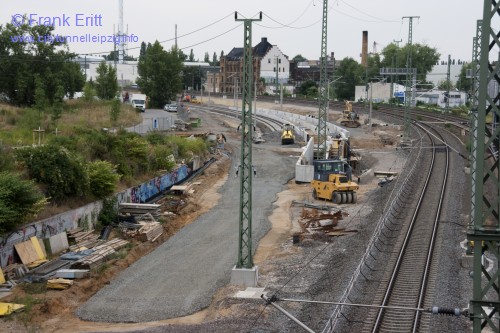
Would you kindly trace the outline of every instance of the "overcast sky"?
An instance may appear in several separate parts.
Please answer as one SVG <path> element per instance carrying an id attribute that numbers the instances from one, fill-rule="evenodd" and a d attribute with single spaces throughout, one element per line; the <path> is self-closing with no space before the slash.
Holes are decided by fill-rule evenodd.
<path id="1" fill-rule="evenodd" d="M 164 49 L 170 49 L 174 42 L 176 23 L 178 46 L 188 55 L 192 48 L 196 58 L 202 62 L 206 51 L 211 57 L 215 51 L 219 57 L 221 50 L 226 54 L 234 47 L 243 47 L 243 26 L 234 20 L 234 11 L 238 12 L 242 18 L 258 17 L 258 12 L 263 11 L 262 21 L 253 23 L 252 44 L 256 44 L 265 36 L 271 44 L 276 45 L 290 58 L 300 54 L 309 59 L 318 59 L 321 49 L 322 0 L 184 0 L 180 1 L 124 0 L 124 22 L 129 34 L 135 35 L 137 42 L 128 43 L 129 54 L 136 56 L 141 42 L 163 41 Z M 446 60 L 449 53 L 452 58 L 470 61 L 472 50 L 472 39 L 476 33 L 476 21 L 482 18 L 483 0 L 329 0 L 327 51 L 335 53 L 336 60 L 351 57 L 359 62 L 362 42 L 362 31 L 368 30 L 369 52 L 380 51 L 392 41 L 402 41 L 401 46 L 408 41 L 409 21 L 402 16 L 420 16 L 413 20 L 413 43 L 425 44 L 438 50 L 442 60 Z M 86 0 L 82 1 L 52 0 L 39 1 L 27 0 L 2 0 L 0 7 L 0 24 L 9 23 L 16 14 L 27 14 L 43 23 L 46 17 L 61 17 L 60 22 L 56 20 L 56 25 L 55 33 L 65 35 L 113 35 L 113 26 L 118 29 L 118 0 Z M 113 44 L 108 42 L 70 42 L 71 52 L 88 54 L 113 51 Z"/>

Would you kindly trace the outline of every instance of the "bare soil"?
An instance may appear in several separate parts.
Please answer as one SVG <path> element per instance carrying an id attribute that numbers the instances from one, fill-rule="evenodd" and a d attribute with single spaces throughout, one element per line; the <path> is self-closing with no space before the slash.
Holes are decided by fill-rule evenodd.
<path id="1" fill-rule="evenodd" d="M 69 289 L 61 291 L 48 290 L 41 293 L 30 295 L 31 286 L 17 286 L 11 295 L 1 300 L 5 302 L 20 302 L 28 297 L 39 300 L 23 313 L 14 314 L 0 322 L 0 332 L 119 332 L 141 330 L 171 324 L 191 325 L 218 320 L 229 319 L 236 316 L 245 317 L 249 315 L 248 310 L 242 302 L 235 302 L 231 299 L 239 288 L 229 285 L 219 290 L 213 298 L 212 304 L 205 310 L 189 316 L 156 322 L 133 324 L 97 323 L 81 321 L 74 314 L 76 308 L 91 297 L 103 286 L 111 281 L 117 274 L 140 258 L 149 253 L 179 230 L 216 205 L 220 197 L 216 190 L 227 180 L 231 163 L 230 159 L 223 155 L 217 155 L 217 161 L 194 180 L 201 183 L 194 187 L 194 193 L 186 198 L 187 203 L 177 216 L 169 217 L 164 226 L 164 234 L 153 243 L 149 242 L 141 243 L 134 241 L 134 245 L 123 258 L 117 258 L 108 262 L 102 270 L 93 272 L 89 278 L 78 280 Z M 254 258 L 255 264 L 259 266 L 260 275 L 272 271 L 278 259 L 296 254 L 302 251 L 301 247 L 289 246 L 292 234 L 300 229 L 296 220 L 301 211 L 291 206 L 292 201 L 311 201 L 309 185 L 305 184 L 296 184 L 291 180 L 287 190 L 279 193 L 275 208 L 269 219 L 273 227 L 260 242 Z M 382 149 L 388 145 L 378 132 L 370 132 L 360 127 L 352 140 L 352 145 L 358 149 Z M 210 127 L 211 131 L 217 130 L 227 135 L 235 135 L 232 128 L 237 126 L 237 122 L 232 123 L 226 119 L 203 119 L 204 127 Z M 287 111 L 307 114 L 313 112 L 317 109 L 291 106 L 283 109 Z M 382 134 L 397 140 L 398 131 L 388 129 Z M 232 105 L 232 101 L 219 99 L 216 103 Z M 268 108 L 280 107 L 269 103 Z"/>

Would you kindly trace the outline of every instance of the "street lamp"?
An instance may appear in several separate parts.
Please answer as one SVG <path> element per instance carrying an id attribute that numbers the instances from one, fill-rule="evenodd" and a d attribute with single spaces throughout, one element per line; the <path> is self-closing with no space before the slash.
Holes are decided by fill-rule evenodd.
<path id="1" fill-rule="evenodd" d="M 235 82 L 233 78 L 233 85 L 234 89 L 233 94 L 234 105 L 236 108 L 236 80 Z M 227 76 L 226 84 L 227 84 L 227 80 L 233 77 L 239 73 L 234 72 L 236 73 L 230 74 L 232 75 Z"/>
<path id="2" fill-rule="evenodd" d="M 328 97 L 327 102 L 327 110 L 329 110 L 330 93 L 330 84 L 334 84 L 334 83 L 342 78 L 342 76 L 338 76 L 335 80 L 327 80 L 327 93 Z M 332 89 L 333 91 L 333 88 Z"/>

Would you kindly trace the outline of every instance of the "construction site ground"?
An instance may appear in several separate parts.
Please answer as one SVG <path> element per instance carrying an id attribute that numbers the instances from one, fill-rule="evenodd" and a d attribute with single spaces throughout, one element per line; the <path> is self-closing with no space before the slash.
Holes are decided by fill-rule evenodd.
<path id="1" fill-rule="evenodd" d="M 219 190 L 231 177 L 235 177 L 235 168 L 239 163 L 239 135 L 236 130 L 239 121 L 223 117 L 207 116 L 201 112 L 191 111 L 202 119 L 202 126 L 193 131 L 223 133 L 228 139 L 225 151 L 216 154 L 217 161 L 196 178 L 195 191 L 186 198 L 186 204 L 179 213 L 163 224 L 164 234 L 154 242 L 135 243 L 125 256 L 108 262 L 105 270 L 93 272 L 91 277 L 77 281 L 67 290 L 38 292 L 30 285 L 16 287 L 11 295 L 1 300 L 14 302 L 21 299 L 33 298 L 33 305 L 25 311 L 3 319 L 0 323 L 0 332 L 107 332 L 141 331 L 156 332 L 205 332 L 209 330 L 220 332 L 255 331 L 279 332 L 281 326 L 289 321 L 269 307 L 265 311 L 262 299 L 241 299 L 234 296 L 244 287 L 227 284 L 217 287 L 208 306 L 190 315 L 171 319 L 128 323 L 124 319 L 117 323 L 85 321 L 78 318 L 74 312 L 100 290 L 111 283 L 119 274 L 141 258 L 145 258 L 163 243 L 218 205 L 230 206 L 238 214 L 239 197 L 233 198 L 232 202 L 220 202 L 222 195 Z M 371 213 L 379 208 L 371 198 L 385 195 L 373 174 L 374 170 L 399 172 L 405 163 L 404 155 L 396 149 L 400 132 L 399 126 L 375 126 L 371 131 L 365 126 L 351 130 L 351 146 L 363 157 L 353 180 L 360 176 L 360 187 L 357 204 L 337 206 L 346 216 L 338 222 L 338 227 L 348 231 L 337 236 L 304 233 L 300 223 L 303 217 L 318 214 L 316 210 L 292 202 L 322 204 L 312 199 L 310 184 L 295 184 L 292 176 L 282 184 L 283 189 L 276 194 L 271 210 L 267 213 L 269 223 L 264 224 L 253 261 L 259 268 L 259 286 L 268 292 L 293 285 L 296 290 L 328 287 L 317 283 L 318 277 L 324 274 L 322 264 L 318 263 L 313 267 L 306 267 L 312 256 L 323 248 L 328 246 L 344 253 L 349 250 L 349 244 L 357 242 L 358 233 L 369 226 Z M 285 163 L 293 176 L 293 165 L 301 151 L 299 142 L 291 146 L 281 146 L 278 133 L 264 135 L 266 142 L 258 146 L 257 150 L 268 151 L 276 164 Z M 257 107 L 272 108 L 281 108 L 285 111 L 313 115 L 317 114 L 317 108 L 287 105 L 270 104 Z M 341 109 L 330 113 L 330 121 L 338 122 L 341 118 Z M 234 101 L 212 98 L 210 102 L 230 106 Z M 346 261 L 347 255 L 338 263 L 350 267 L 356 263 Z M 328 311 L 324 308 L 317 312 L 318 319 Z M 317 270 L 317 274 L 303 274 L 304 268 L 309 272 Z M 238 255 L 234 251 L 234 263 Z M 256 172 L 266 173 L 265 169 Z M 333 206 L 331 202 L 322 203 Z M 362 115 L 361 124 L 365 120 Z M 300 233 L 300 237 L 292 237 Z"/>

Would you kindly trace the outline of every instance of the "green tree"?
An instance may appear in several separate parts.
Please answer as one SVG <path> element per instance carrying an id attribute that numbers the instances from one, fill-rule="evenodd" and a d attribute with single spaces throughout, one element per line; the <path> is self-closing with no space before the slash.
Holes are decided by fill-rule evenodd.
<path id="1" fill-rule="evenodd" d="M 298 62 L 307 61 L 307 59 L 300 54 L 297 54 L 296 56 L 292 58 L 293 61 Z"/>
<path id="2" fill-rule="evenodd" d="M 190 51 L 190 52 L 188 61 L 190 62 L 194 62 L 195 60 L 195 58 L 194 53 L 192 48 Z"/>
<path id="3" fill-rule="evenodd" d="M 412 65 L 410 66 L 417 69 L 417 81 L 425 81 L 427 74 L 431 71 L 433 66 L 437 63 L 441 55 L 437 51 L 437 49 L 425 45 L 417 44 L 411 44 Z M 406 45 L 401 48 L 392 42 L 382 50 L 383 58 L 381 62 L 381 67 L 392 67 L 405 68 L 410 48 L 410 46 Z M 407 78 L 404 76 L 396 77 L 396 82 L 404 82 Z"/>
<path id="4" fill-rule="evenodd" d="M 117 80 L 117 75 L 114 66 L 108 65 L 103 61 L 99 65 L 97 69 L 97 76 L 95 84 L 96 93 L 99 98 L 109 100 L 115 98 L 119 88 Z"/>
<path id="5" fill-rule="evenodd" d="M 39 75 L 37 75 L 39 74 L 35 75 L 35 87 L 34 106 L 33 104 L 34 109 L 38 111 L 38 126 L 42 127 L 42 123 L 43 115 L 49 104 L 46 95 L 43 82 Z"/>
<path id="6" fill-rule="evenodd" d="M 118 61 L 119 59 L 119 52 L 117 51 L 112 51 L 107 55 L 103 56 L 104 59 L 108 61 Z M 123 60 L 128 61 L 136 61 L 137 59 L 132 56 L 128 55 L 124 55 Z M 142 43 L 141 46 L 142 48 Z"/>
<path id="7" fill-rule="evenodd" d="M 355 86 L 363 84 L 365 81 L 366 73 L 366 69 L 356 61 L 352 58 L 346 56 L 341 62 L 335 73 L 338 76 L 342 76 L 342 82 L 336 83 L 335 86 L 335 95 L 340 99 L 349 100 L 353 100 L 355 96 Z"/>
<path id="8" fill-rule="evenodd" d="M 29 219 L 36 215 L 46 205 L 46 200 L 37 187 L 32 181 L 25 180 L 16 174 L 8 172 L 0 172 L 0 234 L 4 234 L 8 232 L 13 231 L 18 227 L 29 221 Z"/>
<path id="9" fill-rule="evenodd" d="M 207 51 L 206 53 L 205 51 L 204 62 L 209 63 L 210 61 L 209 55 Z"/>
<path id="10" fill-rule="evenodd" d="M 472 79 L 467 77 L 467 70 L 472 71 L 473 67 L 473 63 L 464 63 L 461 69 L 457 82 L 457 88 L 462 91 L 469 92 L 467 93 L 472 93 Z"/>
<path id="11" fill-rule="evenodd" d="M 164 50 L 160 43 L 157 41 L 152 45 L 147 47 L 145 55 L 139 58 L 138 69 L 139 78 L 137 80 L 138 85 L 141 87 L 141 91 L 149 97 L 152 107 L 163 107 L 166 101 L 175 100 L 176 95 L 182 88 L 182 81 L 181 77 L 182 67 L 182 63 L 181 56 L 178 49 L 174 47 L 168 52 Z"/>
<path id="12" fill-rule="evenodd" d="M 92 81 L 90 81 L 86 83 L 83 89 L 83 96 L 84 100 L 90 103 L 93 102 L 96 96 L 96 92 L 94 87 Z"/>
<path id="13" fill-rule="evenodd" d="M 220 64 L 219 60 L 218 62 L 217 54 L 218 53 L 214 52 L 212 57 L 212 61 L 211 65 L 214 66 L 219 66 Z"/>
<path id="14" fill-rule="evenodd" d="M 146 43 L 144 42 L 142 42 L 140 48 L 140 52 L 139 56 L 140 58 L 145 56 L 146 54 Z"/>
<path id="15" fill-rule="evenodd" d="M 118 181 L 120 177 L 116 170 L 116 166 L 107 161 L 96 161 L 88 163 L 86 166 L 89 180 L 91 194 L 98 199 L 102 199 L 114 193 Z"/>
<path id="16" fill-rule="evenodd" d="M 316 88 L 316 93 L 317 91 L 317 86 L 315 82 L 311 80 L 309 80 L 307 81 L 302 83 L 299 88 L 299 91 L 302 95 L 311 97 L 313 97 L 309 95 L 309 92 L 314 90 L 309 89 L 312 87 Z"/>
<path id="17" fill-rule="evenodd" d="M 455 88 L 452 82 L 448 80 L 441 80 L 438 85 L 438 89 L 443 90 L 453 90 Z"/>
<path id="18" fill-rule="evenodd" d="M 45 146 L 25 148 L 16 151 L 16 155 L 28 171 L 30 177 L 45 187 L 48 195 L 56 201 L 60 201 L 68 197 L 85 197 L 89 192 L 89 183 L 84 161 L 79 155 L 72 153 L 65 149 L 52 145 L 45 145 Z"/>
<path id="19" fill-rule="evenodd" d="M 13 104 L 32 106 L 35 102 L 35 77 L 38 75 L 42 81 L 48 103 L 52 105 L 59 86 L 63 86 L 63 95 L 73 96 L 76 91 L 81 91 L 86 79 L 78 64 L 72 61 L 74 54 L 68 52 L 64 39 L 56 39 L 53 33 L 54 27 L 47 25 L 30 25 L 26 24 L 18 25 L 8 23 L 4 26 L 0 25 L 0 73 L 0 93 L 7 95 Z M 54 38 L 50 43 L 44 41 L 51 37 Z M 20 40 L 20 35 L 26 39 Z M 30 22 L 26 17 L 25 22 Z"/>
<path id="20" fill-rule="evenodd" d="M 111 122 L 114 124 L 116 124 L 117 120 L 118 120 L 121 109 L 120 106 L 121 102 L 117 99 L 113 99 L 111 103 L 110 116 Z"/>

